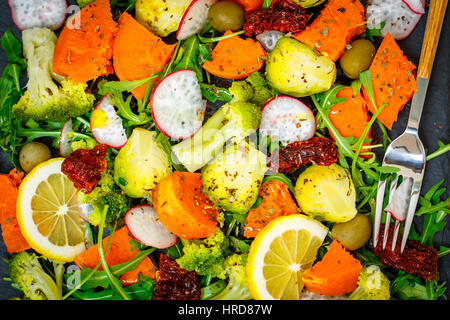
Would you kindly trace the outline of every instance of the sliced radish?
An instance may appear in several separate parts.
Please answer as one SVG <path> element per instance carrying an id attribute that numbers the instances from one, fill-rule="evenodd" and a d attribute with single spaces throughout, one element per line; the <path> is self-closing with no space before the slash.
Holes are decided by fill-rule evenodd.
<path id="1" fill-rule="evenodd" d="M 182 17 L 176 34 L 177 40 L 184 40 L 195 34 L 199 32 L 204 28 L 208 21 L 208 16 L 209 10 L 218 0 L 193 0 L 186 10 Z"/>
<path id="2" fill-rule="evenodd" d="M 175 244 L 178 240 L 177 236 L 170 232 L 160 221 L 152 206 L 145 204 L 130 209 L 125 216 L 125 223 L 128 230 L 132 237 L 143 244 L 160 249 L 165 249 Z"/>
<path id="3" fill-rule="evenodd" d="M 71 146 L 73 131 L 73 124 L 71 118 L 69 118 L 69 119 L 64 125 L 61 131 L 59 142 L 59 147 L 60 155 L 63 157 L 68 157 L 73 151 L 72 147 Z"/>
<path id="4" fill-rule="evenodd" d="M 276 30 L 272 30 L 257 35 L 256 38 L 261 44 L 266 51 L 269 52 L 273 50 L 274 49 L 277 42 L 280 38 L 284 36 L 284 33 L 281 32 Z"/>
<path id="5" fill-rule="evenodd" d="M 401 0 L 372 0 L 368 6 L 366 12 L 368 28 L 375 26 L 385 21 L 385 25 L 381 32 L 383 37 L 389 32 L 395 40 L 400 40 L 407 38 L 419 21 L 423 14 L 418 14 L 411 10 L 409 6 L 405 4 L 405 1 Z M 413 2 L 408 0 L 407 2 L 416 6 Z"/>
<path id="6" fill-rule="evenodd" d="M 401 221 L 405 221 L 410 201 L 413 179 L 411 178 L 405 178 L 402 182 L 394 192 L 389 203 L 385 209 L 385 211 L 390 213 L 396 220 Z"/>
<path id="7" fill-rule="evenodd" d="M 91 131 L 96 141 L 101 144 L 105 144 L 112 148 L 121 148 L 126 144 L 127 140 L 126 132 L 123 126 L 122 120 L 115 110 L 111 94 L 106 94 L 99 102 L 94 109 L 91 116 L 90 123 Z"/>
<path id="8" fill-rule="evenodd" d="M 154 90 L 151 98 L 152 114 L 155 124 L 161 132 L 174 139 L 186 139 L 192 136 L 201 128 L 206 108 L 206 101 L 203 99 L 200 86 L 195 72 L 191 70 L 180 70 L 172 73 L 161 80 Z"/>
<path id="9" fill-rule="evenodd" d="M 402 0 L 403 3 L 407 5 L 409 9 L 413 11 L 414 13 L 422 15 L 425 13 L 425 1 L 423 0 Z"/>
<path id="10" fill-rule="evenodd" d="M 34 28 L 48 28 L 52 30 L 55 30 L 62 26 L 66 18 L 67 10 L 67 4 L 65 0 L 9 0 L 9 4 L 13 20 L 17 27 L 22 30 Z"/>
<path id="11" fill-rule="evenodd" d="M 262 112 L 262 118 L 260 127 L 260 131 L 263 136 L 269 136 L 272 140 L 277 139 L 284 145 L 287 145 L 293 142 L 307 140 L 314 136 L 316 125 L 316 121 L 313 113 L 309 107 L 308 107 L 298 99 L 288 96 L 281 95 L 273 98 L 264 105 Z"/>

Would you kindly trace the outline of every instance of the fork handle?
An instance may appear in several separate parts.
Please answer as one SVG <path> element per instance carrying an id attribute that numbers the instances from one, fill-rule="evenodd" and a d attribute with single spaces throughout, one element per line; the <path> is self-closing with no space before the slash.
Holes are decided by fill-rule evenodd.
<path id="1" fill-rule="evenodd" d="M 431 72 L 435 55 L 437 48 L 441 30 L 446 10 L 448 0 L 432 0 L 431 3 L 428 15 L 426 29 L 422 47 L 419 65 L 417 75 L 417 77 L 429 79 Z"/>
<path id="2" fill-rule="evenodd" d="M 441 30 L 446 10 L 448 0 L 432 0 L 428 14 L 426 29 L 421 51 L 421 53 L 417 75 L 417 91 L 413 97 L 408 121 L 407 128 L 411 133 L 417 133 L 426 95 L 428 84 L 439 40 Z"/>

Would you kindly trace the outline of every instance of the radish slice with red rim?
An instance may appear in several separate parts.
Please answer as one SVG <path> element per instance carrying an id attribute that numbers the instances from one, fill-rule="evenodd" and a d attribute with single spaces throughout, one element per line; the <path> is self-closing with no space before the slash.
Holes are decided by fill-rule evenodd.
<path id="1" fill-rule="evenodd" d="M 284 36 L 284 33 L 281 32 L 276 30 L 270 30 L 272 31 L 267 31 L 263 33 L 257 35 L 256 38 L 267 52 L 270 52 L 275 48 L 276 44 L 280 38 Z"/>
<path id="2" fill-rule="evenodd" d="M 200 86 L 195 71 L 184 69 L 172 73 L 161 80 L 154 90 L 151 98 L 152 114 L 155 124 L 161 132 L 174 139 L 186 139 L 192 136 L 201 128 L 206 108 L 206 100 L 203 99 Z"/>
<path id="3" fill-rule="evenodd" d="M 288 96 L 281 95 L 273 98 L 266 103 L 263 108 L 260 130 L 262 136 L 269 136 L 273 141 L 277 140 L 285 146 L 293 142 L 307 140 L 314 136 L 316 125 L 316 119 L 311 109 L 298 99 Z"/>
<path id="4" fill-rule="evenodd" d="M 34 28 L 47 28 L 52 30 L 56 30 L 63 25 L 67 14 L 67 4 L 65 0 L 9 0 L 9 4 L 13 20 L 17 27 L 22 30 Z"/>
<path id="5" fill-rule="evenodd" d="M 111 94 L 105 94 L 94 109 L 91 115 L 90 124 L 92 134 L 94 138 L 98 143 L 103 144 L 115 149 L 123 147 L 127 141 L 127 137 L 126 132 L 123 126 L 122 120 L 115 110 Z"/>
<path id="6" fill-rule="evenodd" d="M 162 224 L 152 206 L 145 204 L 130 209 L 125 216 L 125 224 L 131 236 L 142 244 L 160 249 L 164 249 L 176 244 L 178 237 L 171 232 Z"/>
<path id="7" fill-rule="evenodd" d="M 408 8 L 412 11 L 417 14 L 423 15 L 425 12 L 425 4 L 424 0 L 402 0 L 403 3 L 407 5 Z"/>
<path id="8" fill-rule="evenodd" d="M 398 187 L 398 188 L 393 191 L 394 193 L 390 198 L 391 200 L 385 209 L 385 211 L 390 213 L 397 221 L 405 221 L 406 217 L 408 211 L 411 195 L 413 180 L 412 178 L 405 178 Z"/>
<path id="9" fill-rule="evenodd" d="M 184 40 L 195 34 L 199 32 L 204 28 L 208 21 L 208 16 L 209 10 L 218 0 L 193 0 L 186 10 L 184 14 L 181 19 L 176 36 L 178 40 Z"/>
<path id="10" fill-rule="evenodd" d="M 73 131 L 73 124 L 71 118 L 69 118 L 69 119 L 64 125 L 61 131 L 60 137 L 59 140 L 59 147 L 60 155 L 63 157 L 67 157 L 71 154 L 73 150 L 71 146 Z"/>
<path id="11" fill-rule="evenodd" d="M 367 19 L 367 24 L 368 28 L 378 25 L 383 22 L 386 22 L 381 32 L 383 37 L 389 32 L 395 40 L 401 40 L 407 38 L 416 26 L 423 14 L 418 14 L 411 10 L 409 6 L 404 1 L 394 0 L 372 0 L 370 4 L 367 7 L 366 13 Z M 414 2 L 407 0 L 408 3 L 412 4 Z"/>

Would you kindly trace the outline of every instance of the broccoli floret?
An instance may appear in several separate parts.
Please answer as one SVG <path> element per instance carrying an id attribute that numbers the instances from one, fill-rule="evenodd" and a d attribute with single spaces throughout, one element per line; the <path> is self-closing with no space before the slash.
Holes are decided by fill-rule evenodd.
<path id="1" fill-rule="evenodd" d="M 57 38 L 54 32 L 46 28 L 35 28 L 23 31 L 22 39 L 23 41 L 24 55 L 27 61 L 27 67 L 28 77 L 27 90 L 18 102 L 13 107 L 12 111 L 17 118 L 25 120 L 29 119 L 40 120 L 63 121 L 71 117 L 76 117 L 84 114 L 88 112 L 92 109 L 95 98 L 92 94 L 86 93 L 87 84 L 81 83 L 76 83 L 66 79 L 61 81 L 61 86 L 59 86 L 52 80 L 52 63 L 56 40 Z"/>
<path id="2" fill-rule="evenodd" d="M 252 85 L 243 79 L 242 81 L 234 81 L 229 89 L 229 91 L 233 96 L 233 100 L 231 101 L 242 101 L 246 102 L 251 100 L 254 96 L 255 95 L 255 91 Z"/>
<path id="3" fill-rule="evenodd" d="M 229 245 L 229 240 L 221 230 L 217 229 L 213 235 L 202 240 L 183 240 L 183 255 L 176 260 L 180 267 L 188 271 L 194 271 L 199 275 L 203 276 L 210 275 L 214 278 L 226 279 L 227 275 L 225 267 L 225 251 Z"/>
<path id="4" fill-rule="evenodd" d="M 246 271 L 247 255 L 234 253 L 226 258 L 224 263 L 226 272 L 229 278 L 227 286 L 217 295 L 210 299 L 212 300 L 248 300 L 253 299 L 251 295 L 248 288 Z"/>
<path id="5" fill-rule="evenodd" d="M 258 72 L 253 72 L 249 77 L 242 81 L 234 81 L 228 91 L 234 96 L 232 102 L 239 101 L 249 102 L 261 107 L 271 98 L 276 94 L 275 90 L 270 87 L 267 82 L 265 78 Z"/>
<path id="6" fill-rule="evenodd" d="M 360 273 L 358 279 L 358 287 L 348 296 L 349 300 L 390 300 L 390 283 L 389 279 L 385 276 L 379 267 L 375 265 L 371 265 L 363 268 Z"/>
<path id="7" fill-rule="evenodd" d="M 13 284 L 19 287 L 24 292 L 24 298 L 34 300 L 62 300 L 62 292 L 51 276 L 44 271 L 36 255 L 24 251 L 17 254 L 10 259 L 8 263 L 9 273 Z"/>
<path id="8" fill-rule="evenodd" d="M 215 157 L 215 156 L 223 147 L 228 140 L 233 138 L 238 142 L 256 131 L 259 127 L 261 119 L 261 109 L 254 104 L 246 102 L 238 101 L 234 103 L 228 103 L 224 105 L 210 118 L 206 122 L 201 129 L 194 136 L 175 145 L 172 149 L 174 162 L 182 164 L 188 171 L 193 172 L 199 169 Z"/>
<path id="9" fill-rule="evenodd" d="M 98 225 L 100 221 L 104 207 L 108 204 L 108 209 L 105 222 L 108 227 L 115 223 L 118 219 L 122 218 L 129 208 L 131 200 L 126 195 L 116 183 L 115 184 L 113 173 L 114 167 L 114 161 L 111 157 L 111 153 L 107 153 L 107 159 L 108 167 L 103 173 L 101 179 L 91 193 L 87 194 L 80 192 L 78 194 L 78 201 L 82 204 L 91 204 L 92 212 L 89 216 L 89 222 L 94 225 Z"/>

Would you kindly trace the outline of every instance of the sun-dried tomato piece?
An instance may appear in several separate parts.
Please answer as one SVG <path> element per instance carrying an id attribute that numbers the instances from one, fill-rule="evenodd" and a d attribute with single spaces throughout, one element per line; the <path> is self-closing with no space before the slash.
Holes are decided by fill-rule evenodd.
<path id="1" fill-rule="evenodd" d="M 290 144 L 284 148 L 270 155 L 269 158 L 268 165 L 272 172 L 286 173 L 299 168 L 304 165 L 310 162 L 313 162 L 318 165 L 328 166 L 337 161 L 339 157 L 338 150 L 335 144 L 331 140 L 321 137 L 314 137 L 305 141 L 297 141 Z"/>
<path id="2" fill-rule="evenodd" d="M 380 260 L 383 265 L 417 275 L 426 280 L 432 280 L 436 277 L 438 269 L 438 251 L 434 248 L 422 245 L 419 241 L 409 240 L 406 243 L 403 253 L 400 252 L 400 243 L 399 239 L 393 252 L 391 249 L 393 236 L 393 228 L 391 227 L 389 231 L 388 238 L 385 249 L 382 248 L 384 234 L 381 232 L 377 245 L 374 249 L 374 253 Z M 379 230 L 384 230 L 383 224 Z"/>
<path id="3" fill-rule="evenodd" d="M 100 179 L 103 172 L 107 168 L 107 163 L 104 159 L 108 148 L 105 144 L 100 144 L 90 150 L 84 149 L 79 149 L 73 152 L 63 161 L 61 170 L 74 184 L 75 188 L 87 194 L 91 192 L 96 186 Z"/>
<path id="4" fill-rule="evenodd" d="M 201 291 L 198 279 L 195 271 L 189 272 L 179 267 L 176 261 L 164 254 L 160 254 L 159 270 L 156 274 L 155 288 L 154 295 L 154 300 L 200 300 Z"/>
<path id="5" fill-rule="evenodd" d="M 306 23 L 309 17 L 303 8 L 289 0 L 282 0 L 278 1 L 274 1 L 269 9 L 254 10 L 246 12 L 245 16 L 244 31 L 246 36 L 248 37 L 272 30 L 276 30 L 285 33 L 291 32 L 294 33 L 302 31 L 306 27 Z"/>

